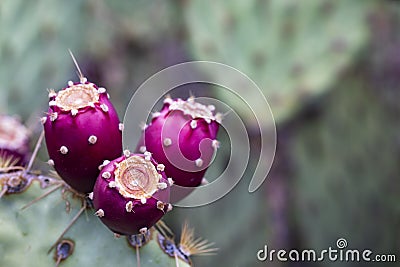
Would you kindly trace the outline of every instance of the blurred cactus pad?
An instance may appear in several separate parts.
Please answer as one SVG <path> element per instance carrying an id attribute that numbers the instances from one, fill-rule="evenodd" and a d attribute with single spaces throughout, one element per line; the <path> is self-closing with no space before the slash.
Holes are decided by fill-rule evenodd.
<path id="1" fill-rule="evenodd" d="M 2 95 L 0 99 L 0 113 L 17 113 L 24 118 L 31 116 L 41 117 L 41 107 L 45 105 L 47 99 L 46 88 L 62 89 L 69 79 L 76 79 L 72 62 L 68 53 L 68 49 L 72 50 L 80 63 L 85 64 L 83 58 L 93 58 L 101 60 L 116 46 L 116 39 L 132 40 L 138 39 L 145 44 L 157 41 L 170 29 L 175 6 L 167 1 L 144 1 L 74 0 L 70 1 L 50 0 L 31 1 L 17 0 L 1 0 L 0 5 L 0 81 L 0 91 Z M 131 89 L 130 85 L 125 85 Z"/>
<path id="2" fill-rule="evenodd" d="M 244 73 L 257 84 L 266 96 L 277 122 L 283 121 L 291 116 L 309 100 L 323 92 L 330 87 L 342 70 L 351 63 L 353 58 L 361 48 L 365 45 L 368 38 L 366 21 L 372 5 L 372 1 L 346 1 L 314 0 L 302 1 L 280 0 L 261 1 L 255 0 L 244 1 L 236 0 L 217 1 L 212 3 L 212 9 L 208 1 L 194 0 L 187 2 L 185 15 L 190 38 L 189 49 L 196 59 L 220 62 L 236 68 Z M 220 98 L 237 107 L 240 100 L 234 100 L 229 92 L 220 88 L 216 92 Z M 250 106 L 258 112 L 263 111 L 261 106 Z"/>
<path id="3" fill-rule="evenodd" d="M 309 119 L 294 135 L 292 142 L 292 156 L 294 163 L 294 178 L 291 186 L 294 193 L 294 210 L 298 223 L 300 235 L 304 240 L 304 246 L 319 249 L 325 249 L 330 245 L 334 247 L 338 238 L 346 238 L 350 248 L 369 248 L 375 253 L 398 253 L 400 232 L 398 220 L 400 215 L 398 178 L 400 173 L 399 162 L 399 139 L 400 129 L 397 116 L 392 113 L 393 109 L 386 103 L 385 99 L 366 82 L 368 78 L 357 75 L 353 78 L 347 79 L 321 103 L 325 109 L 321 114 Z M 341 266 L 354 266 L 354 263 L 341 262 Z M 333 261 L 323 266 L 338 266 Z"/>
<path id="4" fill-rule="evenodd" d="M 29 189 L 22 193 L 3 196 L 0 202 L 0 266 L 24 266 L 39 267 L 55 266 L 55 249 L 48 254 L 50 248 L 81 207 L 80 201 L 71 197 L 67 198 L 71 205 L 70 213 L 66 213 L 66 202 L 62 199 L 60 191 L 56 192 L 25 210 L 20 210 L 23 206 L 46 191 L 40 188 L 39 183 L 33 182 Z M 94 214 L 94 210 L 88 209 L 78 220 L 66 234 L 63 239 L 73 241 L 74 250 L 68 258 L 61 262 L 60 266 L 84 266 L 88 267 L 103 266 L 136 266 L 137 262 L 135 249 L 129 245 L 125 237 L 115 238 L 112 232 L 106 228 Z M 145 267 L 176 267 L 175 258 L 166 254 L 159 244 L 158 237 L 158 232 L 154 231 L 151 240 L 139 250 L 141 265 Z M 179 266 L 184 267 L 191 266 L 184 261 L 178 258 Z"/>

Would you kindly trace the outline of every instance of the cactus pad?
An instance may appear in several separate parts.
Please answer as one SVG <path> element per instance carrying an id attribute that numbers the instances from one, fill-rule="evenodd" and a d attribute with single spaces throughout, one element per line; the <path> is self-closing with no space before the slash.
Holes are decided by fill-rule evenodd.
<path id="1" fill-rule="evenodd" d="M 136 266 L 136 251 L 128 243 L 126 238 L 115 238 L 111 232 L 96 218 L 92 209 L 87 210 L 86 214 L 83 214 L 67 233 L 64 237 L 63 242 L 60 246 L 48 254 L 49 249 L 64 229 L 80 207 L 80 202 L 75 199 L 68 197 L 71 210 L 69 214 L 65 211 L 65 203 L 62 199 L 59 190 L 25 210 L 20 210 L 22 206 L 44 192 L 35 181 L 24 193 L 7 195 L 0 199 L 0 207 L 1 211 L 0 218 L 0 266 L 38 266 L 42 267 L 55 266 L 55 256 L 68 256 L 65 260 L 61 261 L 60 266 L 85 266 L 89 267 L 100 266 Z M 151 240 L 139 250 L 142 267 L 176 267 L 175 258 L 170 256 L 160 248 L 158 232 L 154 231 Z M 178 258 L 179 266 L 186 267 L 191 265 Z"/>
<path id="2" fill-rule="evenodd" d="M 236 68 L 248 75 L 260 88 L 267 97 L 273 113 L 277 122 L 287 119 L 307 101 L 316 95 L 320 94 L 330 87 L 341 70 L 351 63 L 353 58 L 366 42 L 367 38 L 367 28 L 366 19 L 371 7 L 371 1 L 327 1 L 313 0 L 301 2 L 276 0 L 266 1 L 241 1 L 237 0 L 213 2 L 211 10 L 209 1 L 196 0 L 186 3 L 186 18 L 190 38 L 189 47 L 195 59 L 221 62 Z M 216 92 L 218 96 L 235 106 L 239 107 L 238 100 L 231 100 L 232 96 L 225 90 L 219 88 Z M 253 106 L 256 112 L 265 107 Z"/>

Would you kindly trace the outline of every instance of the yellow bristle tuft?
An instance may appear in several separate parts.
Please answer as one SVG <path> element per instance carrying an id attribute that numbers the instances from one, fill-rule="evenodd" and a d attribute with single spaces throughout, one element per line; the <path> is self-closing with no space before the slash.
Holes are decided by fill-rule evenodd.
<path id="1" fill-rule="evenodd" d="M 182 230 L 180 242 L 179 246 L 183 253 L 187 254 L 188 256 L 195 255 L 200 255 L 204 256 L 209 255 L 215 255 L 215 254 L 218 249 L 218 248 L 213 247 L 215 243 L 211 243 L 204 239 L 200 238 L 195 238 L 194 229 L 189 227 L 188 223 L 186 221 L 183 225 Z"/>

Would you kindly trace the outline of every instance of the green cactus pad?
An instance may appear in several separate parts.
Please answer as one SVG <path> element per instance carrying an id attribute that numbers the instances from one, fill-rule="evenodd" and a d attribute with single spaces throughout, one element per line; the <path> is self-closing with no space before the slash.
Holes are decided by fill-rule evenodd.
<path id="1" fill-rule="evenodd" d="M 292 149 L 295 168 L 292 187 L 295 193 L 295 209 L 300 232 L 307 248 L 326 249 L 330 246 L 336 248 L 336 239 L 345 238 L 348 243 L 348 247 L 362 250 L 368 248 L 375 253 L 398 253 L 398 241 L 400 233 L 397 219 L 400 215 L 398 177 L 400 172 L 398 150 L 398 138 L 400 131 L 397 117 L 380 97 L 380 88 L 371 88 L 367 82 L 359 82 L 367 78 L 355 75 L 354 79 L 347 80 L 323 102 L 325 110 L 321 115 L 301 125 L 301 129 L 294 135 Z M 354 266 L 352 262 L 344 263 L 340 266 Z M 325 266 L 337 266 L 334 261 Z"/>
<path id="2" fill-rule="evenodd" d="M 72 66 L 72 62 L 69 58 L 68 48 L 73 50 L 82 42 L 81 38 L 71 38 L 76 34 L 80 34 L 75 30 L 79 28 L 79 20 L 74 19 L 82 7 L 82 0 L 70 2 L 45 0 L 30 2 L 19 0 L 5 0 L 0 3 L 1 22 L 0 27 L 0 59 L 2 63 L 0 67 L 0 91 L 2 95 L 0 102 L 0 113 L 17 113 L 25 118 L 33 114 L 39 118 L 40 104 L 44 104 L 47 98 L 46 88 L 63 86 Z"/>
<path id="3" fill-rule="evenodd" d="M 68 79 L 76 80 L 75 69 L 68 52 L 68 48 L 73 52 L 83 68 L 85 64 L 85 57 L 101 60 L 120 42 L 127 40 L 137 39 L 139 44 L 147 44 L 164 38 L 166 33 L 176 28 L 176 4 L 170 1 L 158 1 L 154 2 L 144 1 L 87 1 L 83 0 L 61 1 L 45 0 L 35 1 L 13 0 L 1 0 L 0 5 L 0 67 L 0 90 L 1 94 L 0 103 L 0 113 L 19 114 L 26 120 L 30 115 L 36 118 L 43 116 L 42 109 L 47 99 L 46 88 L 59 89 L 66 86 Z M 137 58 L 135 58 L 135 66 L 137 71 Z M 152 67 L 151 72 L 156 71 Z"/>
<path id="4" fill-rule="evenodd" d="M 59 190 L 25 210 L 21 210 L 22 206 L 47 191 L 40 188 L 39 183 L 35 182 L 24 193 L 7 195 L 0 199 L 0 266 L 38 266 L 42 267 L 55 266 L 54 254 L 56 250 L 47 253 L 49 249 L 80 208 L 80 200 L 68 198 L 71 204 L 71 210 L 68 215 L 65 209 L 65 203 Z M 126 237 L 115 238 L 112 232 L 105 227 L 95 215 L 93 210 L 88 209 L 64 236 L 65 239 L 73 241 L 74 245 L 73 253 L 66 260 L 61 262 L 59 266 L 84 266 L 88 267 L 103 266 L 136 266 L 136 250 L 128 244 Z M 161 249 L 157 238 L 158 232 L 154 230 L 151 240 L 139 250 L 141 267 L 176 267 L 175 258 L 168 255 Z M 191 266 L 179 258 L 179 267 Z"/>
<path id="5" fill-rule="evenodd" d="M 139 40 L 143 43 L 147 43 L 153 41 L 162 39 L 167 34 L 173 32 L 177 23 L 176 20 L 176 3 L 173 1 L 166 0 L 146 1 L 147 0 L 126 1 L 104 0 L 104 5 L 108 10 L 109 14 L 113 14 L 113 19 L 118 21 L 120 27 L 119 31 L 122 31 L 131 38 Z"/>
<path id="6" fill-rule="evenodd" d="M 234 67 L 248 75 L 262 90 L 270 104 L 276 121 L 279 122 L 289 118 L 305 103 L 329 88 L 343 69 L 351 63 L 353 58 L 366 42 L 368 27 L 366 22 L 372 3 L 371 1 L 322 1 L 318 0 L 300 1 L 287 1 L 277 0 L 263 1 L 251 0 L 247 1 L 231 0 L 213 2 L 210 9 L 210 1 L 195 0 L 186 2 L 186 19 L 190 39 L 188 47 L 196 60 L 206 60 L 220 62 Z M 239 99 L 233 100 L 233 96 L 225 90 L 218 87 L 217 96 L 229 103 L 235 108 L 240 108 Z M 265 107 L 249 105 L 257 112 L 265 112 Z M 252 118 L 248 113 L 248 119 Z"/>

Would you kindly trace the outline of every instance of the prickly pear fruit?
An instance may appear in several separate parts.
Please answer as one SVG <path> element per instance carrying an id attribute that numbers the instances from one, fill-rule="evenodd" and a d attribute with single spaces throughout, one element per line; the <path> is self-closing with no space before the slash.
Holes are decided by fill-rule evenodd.
<path id="1" fill-rule="evenodd" d="M 88 195 L 93 199 L 94 208 L 96 209 L 96 214 L 107 227 L 115 233 L 125 235 L 132 235 L 144 233 L 158 221 L 168 211 L 172 209 L 172 205 L 169 202 L 170 184 L 164 171 L 165 165 L 159 164 L 151 157 L 151 153 L 147 152 L 144 154 L 132 154 L 128 151 L 124 151 L 124 155 L 110 162 L 105 162 L 101 172 L 97 180 L 92 194 Z"/>
<path id="2" fill-rule="evenodd" d="M 17 118 L 10 116 L 4 115 L 0 115 L 0 156 L 3 160 L 7 160 L 14 165 L 22 165 L 26 162 L 29 155 L 29 137 L 30 135 L 28 130 Z"/>
<path id="3" fill-rule="evenodd" d="M 92 192 L 97 177 L 100 171 L 98 167 L 104 160 L 119 157 L 122 153 L 122 125 L 119 120 L 118 115 L 110 100 L 105 88 L 99 88 L 94 84 L 89 82 L 83 77 L 79 83 L 68 82 L 68 86 L 56 93 L 52 89 L 49 94 L 49 108 L 47 116 L 42 119 L 44 126 L 47 149 L 50 157 L 49 164 L 53 165 L 57 172 L 66 183 L 79 192 L 84 193 Z"/>
<path id="4" fill-rule="evenodd" d="M 140 152 L 148 151 L 152 153 L 156 161 L 165 165 L 165 171 L 168 177 L 172 178 L 177 185 L 188 187 L 195 187 L 200 185 L 208 166 L 211 162 L 219 143 L 216 139 L 217 134 L 222 117 L 218 112 L 215 116 L 213 112 L 215 108 L 213 105 L 206 106 L 197 102 L 191 97 L 185 101 L 179 98 L 174 100 L 168 97 L 164 101 L 164 105 L 161 111 L 154 114 L 150 125 L 146 126 L 136 149 Z"/>

